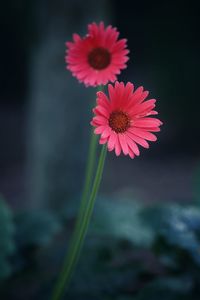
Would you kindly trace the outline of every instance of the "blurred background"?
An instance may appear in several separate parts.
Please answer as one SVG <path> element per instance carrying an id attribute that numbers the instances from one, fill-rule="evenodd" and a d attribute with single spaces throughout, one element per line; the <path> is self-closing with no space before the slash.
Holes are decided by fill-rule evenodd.
<path id="1" fill-rule="evenodd" d="M 113 152 L 108 154 L 103 180 L 92 223 L 82 256 L 66 299 L 115 299 L 120 300 L 141 299 L 199 299 L 200 293 L 200 169 L 199 100 L 198 91 L 200 62 L 199 57 L 199 7 L 197 1 L 137 1 L 47 0 L 1 1 L 0 20 L 1 43 L 0 52 L 1 61 L 0 76 L 0 234 L 0 299 L 50 299 L 51 289 L 62 261 L 73 226 L 82 186 L 89 139 L 91 113 L 90 108 L 95 99 L 95 90 L 78 83 L 64 67 L 65 42 L 71 40 L 73 33 L 86 34 L 88 23 L 102 21 L 119 29 L 121 38 L 127 38 L 130 55 L 129 67 L 120 74 L 119 80 L 134 82 L 135 86 L 143 85 L 157 101 L 158 116 L 164 123 L 158 137 L 158 142 L 152 144 L 149 150 L 141 150 L 141 155 L 132 161 L 127 157 L 116 157 Z"/>

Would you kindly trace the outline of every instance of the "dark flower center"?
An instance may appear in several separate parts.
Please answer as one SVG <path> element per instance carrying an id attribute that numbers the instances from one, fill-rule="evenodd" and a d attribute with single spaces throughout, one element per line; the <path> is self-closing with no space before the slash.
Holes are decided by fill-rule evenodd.
<path id="1" fill-rule="evenodd" d="M 126 131 L 130 126 L 130 120 L 129 116 L 125 113 L 121 111 L 115 111 L 111 113 L 109 119 L 109 126 L 117 133 L 122 133 Z"/>
<path id="2" fill-rule="evenodd" d="M 100 47 L 94 49 L 89 53 L 88 57 L 88 61 L 89 65 L 95 69 L 100 70 L 104 69 L 109 65 L 111 60 L 111 56 L 109 52 L 104 48 Z"/>

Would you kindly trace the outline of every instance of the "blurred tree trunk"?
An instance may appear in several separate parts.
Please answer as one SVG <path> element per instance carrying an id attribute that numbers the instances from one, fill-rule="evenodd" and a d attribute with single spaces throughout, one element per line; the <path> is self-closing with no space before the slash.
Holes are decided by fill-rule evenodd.
<path id="1" fill-rule="evenodd" d="M 78 0 L 65 1 L 47 0 L 41 1 L 37 0 L 35 4 L 36 29 L 38 30 L 36 37 L 35 44 L 32 50 L 30 69 L 30 94 L 28 128 L 28 167 L 30 186 L 30 201 L 28 204 L 35 208 L 44 207 L 48 206 L 53 209 L 62 207 L 63 203 L 80 194 L 82 185 L 87 150 L 89 137 L 88 133 L 90 128 L 89 123 L 91 116 L 89 109 L 94 102 L 96 89 L 90 88 L 86 88 L 75 79 L 72 76 L 70 72 L 65 70 L 64 54 L 65 50 L 65 42 L 72 39 L 72 35 L 75 31 L 81 34 L 85 34 L 87 29 L 87 24 L 93 21 L 106 20 L 108 1 Z"/>

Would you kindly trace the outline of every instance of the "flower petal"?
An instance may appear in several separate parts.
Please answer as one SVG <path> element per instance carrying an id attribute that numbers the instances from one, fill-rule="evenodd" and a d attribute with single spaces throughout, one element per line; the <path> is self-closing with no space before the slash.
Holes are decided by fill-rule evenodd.
<path id="1" fill-rule="evenodd" d="M 151 127 L 149 128 L 153 127 L 157 127 L 163 124 L 162 123 L 160 120 L 159 120 L 155 118 L 142 118 L 134 121 L 134 126 L 137 127 L 142 127 L 146 128 Z"/>
<path id="2" fill-rule="evenodd" d="M 122 153 L 121 152 L 122 149 L 119 141 L 119 137 L 118 134 L 116 139 L 115 146 L 115 152 L 116 156 L 118 156 Z"/>
<path id="3" fill-rule="evenodd" d="M 140 152 L 138 147 L 136 143 L 127 135 L 126 136 L 126 141 L 129 147 L 133 152 L 135 155 L 139 156 Z"/>
<path id="4" fill-rule="evenodd" d="M 144 139 L 138 136 L 137 136 L 134 134 L 130 132 L 127 132 L 127 136 L 128 136 L 134 141 L 138 144 L 145 148 L 149 148 L 149 146 L 148 142 Z"/>
<path id="5" fill-rule="evenodd" d="M 132 127 L 128 129 L 128 132 L 130 132 L 134 134 L 139 137 L 143 138 L 150 141 L 156 141 L 157 139 L 157 137 L 153 134 L 147 131 L 137 128 L 134 128 Z"/>
<path id="6" fill-rule="evenodd" d="M 115 148 L 116 138 L 117 140 L 117 134 L 114 132 L 112 132 L 108 140 L 108 150 L 111 151 Z"/>
<path id="7" fill-rule="evenodd" d="M 128 147 L 125 136 L 124 134 L 120 134 L 118 135 L 119 139 L 119 141 L 123 152 L 126 156 L 129 152 Z"/>

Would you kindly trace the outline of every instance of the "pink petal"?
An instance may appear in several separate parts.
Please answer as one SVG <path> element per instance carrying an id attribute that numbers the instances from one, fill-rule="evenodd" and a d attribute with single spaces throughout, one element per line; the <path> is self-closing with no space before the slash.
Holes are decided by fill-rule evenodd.
<path id="1" fill-rule="evenodd" d="M 93 122 L 98 125 L 106 125 L 107 123 L 107 119 L 103 116 L 97 115 L 99 116 L 95 116 L 93 119 Z"/>
<path id="2" fill-rule="evenodd" d="M 157 139 L 157 137 L 153 134 L 147 131 L 139 129 L 139 128 L 132 127 L 128 129 L 128 132 L 130 132 L 134 134 L 135 134 L 135 135 L 150 141 L 156 141 Z"/>
<path id="3" fill-rule="evenodd" d="M 108 150 L 111 151 L 115 148 L 116 138 L 117 140 L 117 134 L 114 132 L 112 133 L 111 134 L 108 141 Z"/>
<path id="4" fill-rule="evenodd" d="M 100 144 L 105 144 L 107 142 L 107 138 L 103 139 L 104 138 L 100 138 L 99 143 Z"/>
<path id="5" fill-rule="evenodd" d="M 98 105 L 103 106 L 105 109 L 109 110 L 110 106 L 110 103 L 107 97 L 103 92 L 99 91 L 98 93 L 97 91 L 97 101 Z"/>
<path id="6" fill-rule="evenodd" d="M 119 156 L 121 153 L 122 148 L 121 147 L 119 140 L 119 136 L 118 134 L 116 139 L 115 146 L 115 152 L 116 156 Z"/>
<path id="7" fill-rule="evenodd" d="M 105 130 L 105 126 L 97 126 L 99 127 L 95 128 L 94 133 L 97 134 L 102 134 Z M 91 124 L 94 126 L 96 125 Z"/>
<path id="8" fill-rule="evenodd" d="M 135 155 L 139 156 L 140 152 L 138 147 L 136 143 L 127 135 L 126 136 L 126 140 L 129 147 L 134 153 Z"/>
<path id="9" fill-rule="evenodd" d="M 109 113 L 107 109 L 105 109 L 105 107 L 99 105 L 98 107 L 97 105 L 97 107 L 93 109 L 93 112 L 98 115 L 101 115 L 107 118 L 109 117 Z"/>
<path id="10" fill-rule="evenodd" d="M 132 83 L 128 82 L 125 87 L 124 97 L 127 98 L 129 98 L 132 94 L 134 90 L 134 85 Z"/>
<path id="11" fill-rule="evenodd" d="M 137 103 L 141 103 L 148 97 L 149 93 L 149 91 L 144 91 L 141 96 L 138 100 Z"/>
<path id="12" fill-rule="evenodd" d="M 134 153 L 130 147 L 128 147 L 130 159 L 131 157 L 133 159 L 135 157 Z"/>
<path id="13" fill-rule="evenodd" d="M 108 88 L 109 96 L 111 101 L 114 101 L 115 97 L 115 92 L 114 87 L 110 84 L 108 84 Z"/>
<path id="14" fill-rule="evenodd" d="M 118 134 L 119 140 L 122 150 L 125 155 L 127 155 L 129 151 L 128 152 L 128 147 L 125 136 L 124 134 Z"/>
<path id="15" fill-rule="evenodd" d="M 143 87 L 141 86 L 139 87 L 135 90 L 135 91 L 132 96 L 132 100 L 133 102 L 137 102 L 138 98 L 139 100 L 143 92 Z"/>
<path id="16" fill-rule="evenodd" d="M 157 115 L 158 113 L 159 112 L 153 110 L 151 111 L 147 114 L 147 116 L 150 115 Z"/>
<path id="17" fill-rule="evenodd" d="M 162 123 L 160 120 L 153 118 L 142 118 L 134 121 L 134 126 L 139 127 L 146 127 L 144 128 L 153 127 L 157 127 L 163 124 Z"/>
<path id="18" fill-rule="evenodd" d="M 126 136 L 128 136 L 138 144 L 145 148 L 149 148 L 149 145 L 146 140 L 142 138 L 137 136 L 134 134 L 130 132 L 125 133 L 128 135 Z"/>
<path id="19" fill-rule="evenodd" d="M 110 127 L 103 127 L 105 128 L 103 132 L 102 133 L 101 137 L 104 138 L 108 138 L 110 136 L 111 132 L 111 131 Z"/>
<path id="20" fill-rule="evenodd" d="M 151 100 L 146 101 L 140 104 L 137 104 L 131 108 L 130 113 L 130 114 L 135 115 L 140 114 L 144 112 L 146 112 L 154 108 L 155 106 L 156 99 L 155 101 L 155 99 L 151 99 Z"/>
<path id="21" fill-rule="evenodd" d="M 77 34 L 73 34 L 73 38 L 74 42 L 79 42 L 81 39 L 79 35 Z"/>
<path id="22" fill-rule="evenodd" d="M 160 132 L 160 128 L 158 127 L 151 127 L 147 128 L 141 128 L 151 132 Z"/>

